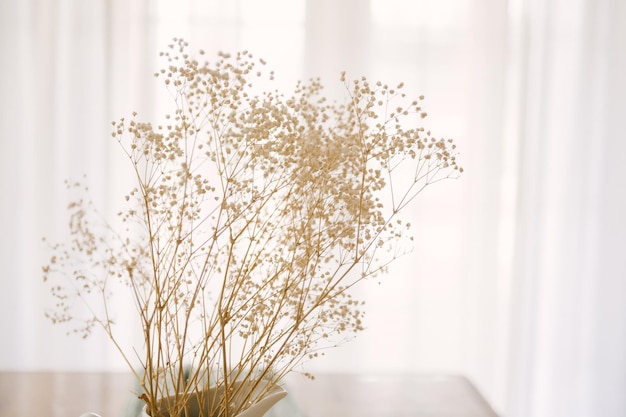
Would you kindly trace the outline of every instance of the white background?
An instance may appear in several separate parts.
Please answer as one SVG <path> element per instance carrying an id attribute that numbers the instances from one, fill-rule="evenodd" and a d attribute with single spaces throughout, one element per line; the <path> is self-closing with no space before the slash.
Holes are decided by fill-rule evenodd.
<path id="1" fill-rule="evenodd" d="M 309 364 L 309 370 L 363 372 L 441 372 L 467 375 L 503 416 L 626 416 L 626 198 L 626 144 L 622 121 L 626 112 L 626 6 L 620 0 L 368 0 L 188 0 L 182 1 L 156 0 L 3 0 L 0 4 L 0 318 L 0 370 L 125 369 L 106 339 L 96 336 L 86 341 L 66 336 L 42 317 L 51 300 L 41 281 L 40 269 L 47 255 L 41 236 L 63 238 L 65 223 L 64 179 L 88 176 L 94 196 L 104 210 L 114 210 L 116 198 L 125 191 L 124 163 L 109 135 L 109 122 L 135 110 L 148 118 L 158 117 L 167 102 L 160 84 L 151 75 L 158 67 L 157 56 L 174 36 L 184 37 L 193 48 L 211 52 L 247 49 L 266 60 L 286 89 L 298 79 L 321 75 L 332 94 L 342 94 L 337 82 L 340 71 L 392 83 L 404 81 L 407 91 L 426 96 L 427 126 L 437 137 L 454 138 L 460 146 L 464 177 L 428 189 L 410 215 L 416 237 L 414 253 L 400 260 L 383 280 L 363 286 L 359 295 L 368 302 L 367 329 L 356 340 Z M 119 336 L 131 344 L 137 335 L 122 317 Z"/>

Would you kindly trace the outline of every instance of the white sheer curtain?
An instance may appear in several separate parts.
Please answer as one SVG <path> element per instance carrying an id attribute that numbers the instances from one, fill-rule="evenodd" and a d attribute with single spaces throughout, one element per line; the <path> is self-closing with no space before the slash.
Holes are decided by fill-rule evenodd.
<path id="1" fill-rule="evenodd" d="M 530 1 L 520 5 L 518 24 L 522 33 L 523 61 L 520 90 L 518 180 L 517 206 L 519 210 L 515 257 L 512 335 L 511 408 L 514 416 L 620 416 L 626 414 L 626 244 L 626 173 L 624 169 L 626 150 L 623 122 L 626 111 L 626 4 L 620 1 L 579 1 Z"/>
<path id="2" fill-rule="evenodd" d="M 41 236 L 62 237 L 65 223 L 63 180 L 87 175 L 95 198 L 106 211 L 125 188 L 124 163 L 108 133 L 109 121 L 136 110 L 147 117 L 157 117 L 163 105 L 159 83 L 150 76 L 157 67 L 157 53 L 175 36 L 187 38 L 192 47 L 209 51 L 247 49 L 266 59 L 287 88 L 297 79 L 319 75 L 332 86 L 341 70 L 393 83 L 403 81 L 412 92 L 426 95 L 427 125 L 437 136 L 456 138 L 466 172 L 463 178 L 428 189 L 411 216 L 417 237 L 414 254 L 401 260 L 384 280 L 362 287 L 360 295 L 368 301 L 367 330 L 351 343 L 331 351 L 309 366 L 314 370 L 365 372 L 446 372 L 467 374 L 503 416 L 626 416 L 626 174 L 623 167 L 626 145 L 620 123 L 626 112 L 626 8 L 620 0 L 339 0 L 183 0 L 23 0 L 0 2 L 0 118 L 0 231 L 0 369 L 125 369 L 104 337 L 84 341 L 69 337 L 43 319 L 43 307 L 51 302 L 38 272 L 46 254 Z M 121 337 L 131 343 L 135 337 L 132 326 L 121 326 Z M 341 88 L 330 87 L 332 94 L 341 94 Z"/>
<path id="3" fill-rule="evenodd" d="M 151 72 L 152 43 L 147 36 L 147 9 L 142 2 L 78 1 L 1 2 L 2 57 L 0 106 L 2 114 L 0 170 L 2 201 L 0 252 L 2 258 L 0 304 L 3 338 L 0 363 L 8 369 L 108 367 L 117 362 L 100 337 L 81 345 L 53 327 L 42 316 L 44 306 L 49 306 L 51 301 L 41 281 L 41 262 L 46 256 L 45 246 L 40 239 L 44 236 L 62 238 L 67 224 L 65 210 L 68 201 L 64 186 L 64 180 L 79 179 L 87 175 L 93 196 L 104 212 L 111 209 L 109 198 L 120 178 L 116 163 L 116 150 L 108 133 L 110 121 L 140 107 L 149 111 L 152 84 L 145 74 Z"/>

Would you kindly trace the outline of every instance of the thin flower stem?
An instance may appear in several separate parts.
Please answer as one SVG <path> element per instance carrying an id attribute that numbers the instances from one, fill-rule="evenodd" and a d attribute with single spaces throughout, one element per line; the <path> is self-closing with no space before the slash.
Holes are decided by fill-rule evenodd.
<path id="1" fill-rule="evenodd" d="M 414 126 L 416 118 L 425 117 L 419 100 L 407 103 L 400 83 L 396 88 L 362 78 L 348 82 L 342 74 L 348 97 L 344 104 L 325 99 L 320 81 L 299 82 L 290 94 L 256 88 L 256 83 L 271 82 L 249 53 L 219 54 L 214 63 L 200 62 L 187 52 L 187 43 L 177 38 L 162 55 L 167 64 L 156 76 L 162 79 L 173 100 L 173 112 L 154 125 L 133 119 L 113 122 L 113 135 L 131 165 L 135 185 L 124 198 L 126 205 L 117 216 L 121 229 L 97 213 L 91 201 L 80 198 L 70 204 L 70 242 L 51 246 L 54 253 L 43 273 L 57 306 L 46 314 L 55 323 L 77 325 L 72 331 L 87 337 L 94 325 L 103 329 L 139 381 L 142 391 L 138 393 L 153 417 L 180 417 L 193 397 L 219 416 L 234 416 L 256 400 L 261 378 L 275 386 L 288 373 L 363 330 L 361 301 L 352 298 L 352 289 L 364 280 L 379 277 L 401 255 L 410 236 L 409 226 L 401 217 L 427 186 L 461 175 L 452 141 L 434 138 L 420 126 Z M 142 346 L 124 347 L 117 338 L 115 290 L 128 288 L 142 331 Z M 70 299 L 76 294 L 86 307 L 86 317 L 75 316 Z M 209 385 L 223 391 L 222 398 L 200 394 Z M 68 182 L 68 189 L 81 189 Z"/>

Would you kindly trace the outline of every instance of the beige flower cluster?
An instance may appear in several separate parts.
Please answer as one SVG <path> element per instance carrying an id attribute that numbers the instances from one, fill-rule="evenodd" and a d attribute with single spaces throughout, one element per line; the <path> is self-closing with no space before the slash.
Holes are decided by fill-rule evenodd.
<path id="1" fill-rule="evenodd" d="M 342 104 L 327 100 L 319 79 L 297 84 L 291 96 L 274 91 L 257 91 L 255 80 L 267 78 L 262 69 L 265 63 L 246 52 L 219 55 L 214 63 L 202 62 L 191 56 L 184 40 L 176 40 L 165 54 L 166 68 L 155 74 L 170 89 L 176 108 L 158 124 L 138 121 L 136 115 L 113 123 L 113 136 L 127 155 L 134 172 L 136 187 L 126 196 L 127 208 L 120 213 L 121 231 L 98 223 L 92 203 L 79 200 L 69 206 L 71 242 L 53 246 L 54 254 L 43 273 L 58 304 L 48 314 L 53 321 L 74 325 L 74 330 L 86 336 L 94 325 L 100 325 L 115 342 L 114 322 L 108 308 L 117 294 L 109 291 L 112 281 L 131 292 L 142 328 L 144 346 L 137 348 L 143 398 L 153 410 L 158 397 L 173 393 L 185 397 L 206 383 L 228 386 L 236 379 L 270 379 L 273 383 L 324 349 L 363 329 L 362 302 L 352 298 L 349 291 L 357 282 L 377 275 L 398 256 L 399 243 L 410 236 L 408 226 L 398 216 L 426 186 L 461 173 L 455 157 L 455 145 L 449 140 L 436 139 L 415 123 L 426 116 L 419 102 L 407 100 L 401 84 L 394 88 L 381 83 L 372 84 L 364 78 L 350 81 L 342 74 L 348 98 Z M 70 300 L 77 297 L 87 300 L 88 293 L 98 293 L 102 306 L 89 308 L 83 321 L 71 313 Z M 120 350 L 132 368 L 137 353 Z M 169 415 L 179 415 L 182 406 L 174 403 Z M 223 405 L 225 413 L 236 413 Z M 182 370 L 192 368 L 188 376 Z"/>

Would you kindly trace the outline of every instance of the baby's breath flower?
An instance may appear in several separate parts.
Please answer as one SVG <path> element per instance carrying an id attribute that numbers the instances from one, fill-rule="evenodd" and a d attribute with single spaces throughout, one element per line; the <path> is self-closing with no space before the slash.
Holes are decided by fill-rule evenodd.
<path id="1" fill-rule="evenodd" d="M 213 63 L 196 61 L 182 39 L 176 39 L 161 55 L 166 63 L 163 82 L 173 96 L 176 109 L 162 125 L 133 120 L 112 122 L 112 135 L 129 159 L 137 185 L 124 196 L 125 207 L 119 213 L 122 229 L 103 224 L 90 200 L 79 197 L 69 207 L 71 241 L 52 247 L 53 254 L 42 273 L 56 304 L 46 315 L 55 323 L 76 324 L 71 331 L 85 337 L 98 325 L 115 341 L 110 288 L 112 281 L 130 290 L 143 331 L 142 375 L 137 373 L 149 408 L 174 385 L 183 383 L 181 369 L 191 367 L 195 373 L 189 381 L 199 389 L 210 371 L 221 370 L 213 383 L 228 385 L 231 378 L 265 377 L 275 382 L 304 361 L 318 357 L 322 351 L 364 330 L 362 302 L 353 299 L 348 290 L 360 281 L 381 275 L 410 243 L 410 224 L 398 217 L 424 188 L 438 181 L 458 176 L 462 169 L 457 165 L 453 141 L 434 138 L 415 122 L 426 116 L 416 101 L 407 104 L 398 93 L 404 82 L 391 89 L 381 82 L 370 83 L 364 76 L 347 83 L 345 71 L 339 79 L 346 86 L 348 98 L 342 105 L 326 99 L 319 78 L 297 84 L 291 94 L 256 90 L 256 78 L 274 79 L 274 72 L 265 73 L 247 51 L 235 54 L 220 52 Z M 74 317 L 71 303 L 74 295 L 86 302 L 103 302 L 88 309 L 87 317 Z M 116 346 L 134 369 L 135 348 L 128 351 Z M 81 186 L 67 185 L 84 192 Z"/>

